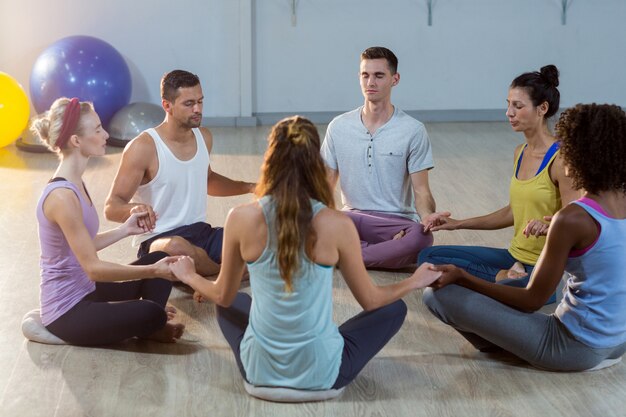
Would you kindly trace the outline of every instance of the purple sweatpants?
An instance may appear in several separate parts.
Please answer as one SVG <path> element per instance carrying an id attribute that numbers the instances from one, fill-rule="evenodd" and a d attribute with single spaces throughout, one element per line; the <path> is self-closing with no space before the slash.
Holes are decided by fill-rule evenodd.
<path id="1" fill-rule="evenodd" d="M 352 219 L 357 229 L 361 243 L 363 260 L 366 267 L 370 268 L 401 268 L 415 263 L 418 252 L 427 247 L 432 246 L 433 242 L 432 233 L 424 233 L 422 224 L 401 216 L 371 211 L 345 210 L 345 214 Z M 405 235 L 397 240 L 392 239 L 401 231 L 405 231 Z"/>

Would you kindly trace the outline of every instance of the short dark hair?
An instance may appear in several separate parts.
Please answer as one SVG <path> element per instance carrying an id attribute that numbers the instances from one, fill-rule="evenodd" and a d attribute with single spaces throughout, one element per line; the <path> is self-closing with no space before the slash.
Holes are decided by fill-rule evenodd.
<path id="1" fill-rule="evenodd" d="M 570 175 L 577 189 L 583 189 L 594 194 L 604 191 L 614 191 L 626 193 L 626 165 L 623 160 L 626 153 L 626 114 L 622 108 L 616 105 L 602 104 L 578 104 L 574 107 L 566 110 L 562 113 L 556 125 L 556 134 L 561 143 L 561 153 L 566 164 L 571 170 Z"/>
<path id="2" fill-rule="evenodd" d="M 526 90 L 535 108 L 544 102 L 548 102 L 548 110 L 545 115 L 545 119 L 552 117 L 559 110 L 560 97 L 560 93 L 557 88 L 559 84 L 559 71 L 555 65 L 546 65 L 538 71 L 524 73 L 515 78 L 509 88 L 522 88 Z"/>
<path id="3" fill-rule="evenodd" d="M 193 87 L 200 84 L 200 81 L 198 76 L 187 71 L 177 69 L 164 74 L 161 80 L 161 98 L 168 101 L 173 102 L 175 101 L 179 94 L 178 89 L 183 88 Z"/>
<path id="4" fill-rule="evenodd" d="M 391 74 L 396 74 L 398 66 L 398 60 L 395 54 L 389 49 L 384 47 L 377 46 L 375 47 L 371 47 L 362 52 L 360 57 L 361 61 L 368 59 L 368 60 L 375 59 L 384 59 L 387 61 Z"/>

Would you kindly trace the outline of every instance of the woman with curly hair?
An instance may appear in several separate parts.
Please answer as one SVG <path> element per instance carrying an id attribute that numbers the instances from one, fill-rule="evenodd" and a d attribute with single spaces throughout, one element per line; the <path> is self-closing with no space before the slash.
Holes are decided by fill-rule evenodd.
<path id="1" fill-rule="evenodd" d="M 524 73 L 515 78 L 510 85 L 507 101 L 508 105 L 506 114 L 513 130 L 524 134 L 525 142 L 515 148 L 513 170 L 510 184 L 508 205 L 490 214 L 461 220 L 450 218 L 448 213 L 442 213 L 440 225 L 431 227 L 431 231 L 468 229 L 481 230 L 494 230 L 513 226 L 513 237 L 508 249 L 473 246 L 434 246 L 420 251 L 418 263 L 427 262 L 435 264 L 454 264 L 483 279 L 493 282 L 500 278 L 523 278 L 508 284 L 523 285 L 527 283 L 544 245 L 548 226 L 547 220 L 562 207 L 581 195 L 573 189 L 570 179 L 566 178 L 557 138 L 550 132 L 548 121 L 558 110 L 560 100 L 558 70 L 554 65 L 546 65 L 538 71 Z"/>
<path id="2" fill-rule="evenodd" d="M 234 208 L 228 215 L 225 225 L 222 267 L 216 282 L 208 281 L 195 273 L 192 258 L 184 257 L 170 266 L 176 277 L 196 290 L 205 298 L 218 304 L 217 315 L 219 324 L 235 355 L 236 362 L 245 380 L 256 386 L 281 387 L 309 390 L 339 389 L 351 382 L 365 365 L 400 329 L 407 311 L 406 305 L 400 298 L 412 290 L 428 285 L 438 274 L 424 267 L 402 282 L 384 286 L 376 286 L 366 272 L 361 255 L 359 238 L 353 222 L 346 216 L 333 208 L 333 199 L 320 153 L 320 138 L 314 125 L 306 119 L 296 116 L 279 121 L 270 132 L 260 180 L 257 187 L 258 201 Z M 364 311 L 338 327 L 332 322 L 333 265 L 338 265 L 349 288 Z M 249 271 L 252 297 L 244 293 L 237 293 L 246 263 Z"/>
<path id="3" fill-rule="evenodd" d="M 580 104 L 562 113 L 555 130 L 562 143 L 561 149 L 568 174 L 576 188 L 585 190 L 584 196 L 560 210 L 553 218 L 544 248 L 528 284 L 525 288 L 497 285 L 478 278 L 452 264 L 432 267 L 444 274 L 423 294 L 423 300 L 434 315 L 454 328 L 480 351 L 506 350 L 539 368 L 562 371 L 577 371 L 599 369 L 618 362 L 626 349 L 626 194 L 626 113 L 616 105 Z M 549 315 L 536 312 L 556 289 L 564 270 L 569 273 L 563 297 L 554 314 Z"/>

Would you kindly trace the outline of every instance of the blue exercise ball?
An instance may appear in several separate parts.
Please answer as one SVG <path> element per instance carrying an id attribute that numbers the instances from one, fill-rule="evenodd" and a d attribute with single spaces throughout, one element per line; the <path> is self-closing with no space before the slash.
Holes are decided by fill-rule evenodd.
<path id="1" fill-rule="evenodd" d="M 45 112 L 58 97 L 77 97 L 82 101 L 92 101 L 105 127 L 117 111 L 129 103 L 131 95 L 131 77 L 129 69 L 124 59 L 118 51 L 108 43 L 97 38 L 88 36 L 72 36 L 58 40 L 43 51 L 36 60 L 30 76 L 30 90 L 31 100 L 38 113 Z"/>

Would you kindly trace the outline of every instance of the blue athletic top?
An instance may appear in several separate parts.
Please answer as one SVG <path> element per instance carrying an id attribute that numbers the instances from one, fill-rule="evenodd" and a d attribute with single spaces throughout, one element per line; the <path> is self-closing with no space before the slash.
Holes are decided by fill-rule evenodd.
<path id="1" fill-rule="evenodd" d="M 300 268 L 292 280 L 293 292 L 285 292 L 285 283 L 280 275 L 277 258 L 275 207 L 270 196 L 265 196 L 260 201 L 268 228 L 268 239 L 265 249 L 257 261 L 248 264 L 252 294 L 252 301 L 249 323 L 240 346 L 241 359 L 248 381 L 254 385 L 316 390 L 328 389 L 333 386 L 338 376 L 343 348 L 343 339 L 332 319 L 332 289 L 333 267 L 315 264 L 303 252 L 300 257 Z M 325 206 L 320 202 L 311 200 L 314 217 Z"/>
<path id="2" fill-rule="evenodd" d="M 577 340 L 594 348 L 608 348 L 620 345 L 626 341 L 626 219 L 617 219 L 608 217 L 580 201 L 574 202 L 581 207 L 599 224 L 600 232 L 596 243 L 581 256 L 569 258 L 565 269 L 571 275 L 567 282 L 563 299 L 557 308 L 555 314 Z"/>
<path id="3" fill-rule="evenodd" d="M 550 162 L 553 155 L 559 150 L 560 146 L 560 142 L 556 140 L 550 147 L 547 151 L 535 175 L 538 175 L 546 166 Z M 522 149 L 520 153 L 516 167 L 515 176 L 517 178 L 523 157 L 524 150 L 526 149 L 527 145 L 525 145 Z"/>

